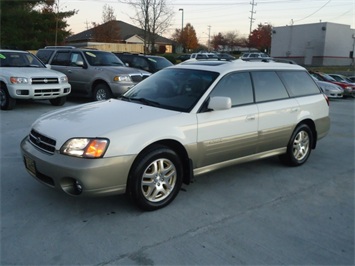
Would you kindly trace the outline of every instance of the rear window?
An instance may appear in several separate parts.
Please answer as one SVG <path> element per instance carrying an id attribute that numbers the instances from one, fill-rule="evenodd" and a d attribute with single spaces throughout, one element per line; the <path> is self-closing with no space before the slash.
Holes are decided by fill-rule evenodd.
<path id="1" fill-rule="evenodd" d="M 303 71 L 281 71 L 283 72 L 279 72 L 279 74 L 286 86 L 290 95 L 291 96 L 295 97 L 300 96 L 310 95 L 320 93 L 320 91 L 317 85 L 307 73 Z"/>

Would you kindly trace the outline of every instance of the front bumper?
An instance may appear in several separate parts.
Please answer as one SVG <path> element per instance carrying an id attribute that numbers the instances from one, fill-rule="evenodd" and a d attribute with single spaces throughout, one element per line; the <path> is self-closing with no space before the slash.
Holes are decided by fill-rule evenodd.
<path id="1" fill-rule="evenodd" d="M 68 83 L 64 84 L 48 84 L 44 86 L 42 85 L 31 85 L 27 84 L 15 85 L 7 85 L 8 92 L 12 98 L 17 99 L 32 99 L 36 100 L 52 99 L 67 96 L 71 91 L 71 85 Z"/>
<path id="2" fill-rule="evenodd" d="M 135 156 L 124 156 L 107 158 L 93 159 L 77 158 L 60 154 L 57 150 L 52 156 L 41 151 L 31 144 L 26 136 L 22 141 L 20 146 L 26 168 L 29 173 L 42 183 L 50 187 L 64 192 L 73 196 L 92 196 L 120 194 L 125 192 L 128 175 Z"/>

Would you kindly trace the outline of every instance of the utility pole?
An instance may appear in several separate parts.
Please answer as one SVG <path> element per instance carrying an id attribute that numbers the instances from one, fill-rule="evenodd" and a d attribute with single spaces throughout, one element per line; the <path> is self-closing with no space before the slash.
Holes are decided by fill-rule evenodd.
<path id="1" fill-rule="evenodd" d="M 254 0 L 251 1 L 253 2 L 249 3 L 252 5 L 252 10 L 250 11 L 251 15 L 249 18 L 250 20 L 250 30 L 249 34 L 251 34 L 252 30 L 252 25 L 254 21 L 255 20 L 254 15 L 256 12 L 255 10 L 254 12 L 254 6 L 258 5 L 255 3 L 254 4 Z"/>
<path id="2" fill-rule="evenodd" d="M 209 24 L 208 29 L 209 30 L 208 37 L 208 50 L 210 53 L 210 35 L 211 27 Z"/>

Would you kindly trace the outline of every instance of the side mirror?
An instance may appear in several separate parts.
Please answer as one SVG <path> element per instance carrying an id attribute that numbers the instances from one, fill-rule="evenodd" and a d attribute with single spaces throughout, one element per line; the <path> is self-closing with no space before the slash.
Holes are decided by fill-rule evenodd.
<path id="1" fill-rule="evenodd" d="M 219 110 L 226 110 L 231 108 L 232 106 L 231 98 L 229 97 L 222 97 L 219 96 L 215 97 L 211 97 L 208 105 L 208 109 L 216 111 Z"/>
<path id="2" fill-rule="evenodd" d="M 83 61 L 77 61 L 76 64 L 77 66 L 85 68 L 84 67 L 85 65 Z"/>
<path id="3" fill-rule="evenodd" d="M 49 64 L 44 65 L 47 67 L 45 68 L 51 69 L 51 65 Z"/>

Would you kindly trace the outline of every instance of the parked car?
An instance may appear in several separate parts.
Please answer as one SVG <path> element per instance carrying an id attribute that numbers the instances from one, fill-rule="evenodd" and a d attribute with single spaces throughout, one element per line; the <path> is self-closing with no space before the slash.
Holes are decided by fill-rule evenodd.
<path id="1" fill-rule="evenodd" d="M 192 54 L 182 54 L 178 56 L 177 55 L 176 60 L 180 60 L 178 61 L 183 62 L 189 59 L 190 59 L 191 55 Z"/>
<path id="2" fill-rule="evenodd" d="M 329 74 L 329 76 L 330 76 L 335 79 L 335 80 L 339 82 L 348 83 L 352 85 L 355 85 L 355 82 L 354 82 L 349 78 L 343 75 L 337 74 Z"/>
<path id="3" fill-rule="evenodd" d="M 126 66 L 144 70 L 150 72 L 150 73 L 154 73 L 162 69 L 173 65 L 171 62 L 164 57 L 160 56 L 148 55 L 139 54 L 123 53 L 114 53 Z"/>
<path id="4" fill-rule="evenodd" d="M 10 110 L 14 108 L 17 100 L 31 99 L 32 100 L 49 100 L 52 105 L 59 106 L 63 105 L 66 100 L 66 96 L 72 91 L 67 76 L 59 72 L 49 69 L 35 56 L 29 52 L 16 50 L 8 50 L 0 49 L 0 94 L 1 110 Z"/>
<path id="5" fill-rule="evenodd" d="M 51 65 L 51 68 L 66 74 L 72 87 L 72 91 L 71 95 L 75 96 L 88 97 L 94 100 L 105 100 L 114 97 L 120 96 L 136 84 L 150 75 L 150 73 L 139 69 L 127 68 L 113 53 L 90 49 L 78 49 L 74 47 L 65 47 L 48 47 L 38 50 L 37 55 L 45 64 Z"/>
<path id="6" fill-rule="evenodd" d="M 212 60 L 210 59 L 214 60 L 218 59 L 218 56 L 214 53 L 207 53 L 201 52 L 203 53 L 199 52 L 201 53 L 192 53 L 190 57 L 190 59 L 205 59 Z"/>
<path id="7" fill-rule="evenodd" d="M 344 90 L 340 86 L 329 82 L 321 81 L 320 81 L 316 79 L 315 80 L 318 85 L 328 98 L 332 98 L 334 99 L 339 98 L 343 98 Z"/>
<path id="8" fill-rule="evenodd" d="M 243 53 L 240 58 L 241 59 L 245 61 L 258 60 L 272 60 L 273 58 L 268 55 L 268 54 L 260 52 L 246 52 L 248 53 Z"/>
<path id="9" fill-rule="evenodd" d="M 187 184 L 197 175 L 235 164 L 279 155 L 282 162 L 292 166 L 300 166 L 306 162 L 312 150 L 318 145 L 317 141 L 327 135 L 330 126 L 329 111 L 329 102 L 306 70 L 298 65 L 274 63 L 234 61 L 202 61 L 192 60 L 161 70 L 135 86 L 120 99 L 113 99 L 70 107 L 56 112 L 46 114 L 33 123 L 28 135 L 20 143 L 26 169 L 40 182 L 50 187 L 74 196 L 112 195 L 127 192 L 138 206 L 145 210 L 156 210 L 169 204 L 177 196 L 183 182 Z"/>
<path id="10" fill-rule="evenodd" d="M 332 83 L 337 85 L 343 88 L 344 93 L 343 94 L 344 96 L 348 96 L 355 97 L 355 85 L 354 85 L 347 83 L 336 81 L 334 78 L 327 74 L 319 72 L 311 71 L 310 70 L 310 74 L 315 78 L 318 80 Z"/>
<path id="11" fill-rule="evenodd" d="M 237 59 L 233 56 L 227 53 L 217 53 L 218 58 L 222 60 L 234 60 Z"/>

